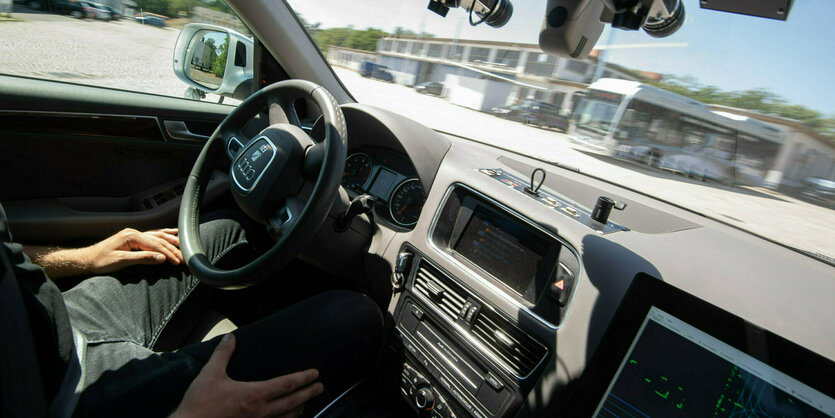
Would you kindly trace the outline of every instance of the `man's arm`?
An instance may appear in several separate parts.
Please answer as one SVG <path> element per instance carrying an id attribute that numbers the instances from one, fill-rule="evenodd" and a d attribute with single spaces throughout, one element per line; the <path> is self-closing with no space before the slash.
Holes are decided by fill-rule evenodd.
<path id="1" fill-rule="evenodd" d="M 128 228 L 98 243 L 85 248 L 65 249 L 54 247 L 24 246 L 24 251 L 34 263 L 40 265 L 52 279 L 75 276 L 111 273 L 136 264 L 160 264 L 166 261 L 178 266 L 183 260 L 179 247 L 178 229 L 165 229 L 143 232 Z"/>

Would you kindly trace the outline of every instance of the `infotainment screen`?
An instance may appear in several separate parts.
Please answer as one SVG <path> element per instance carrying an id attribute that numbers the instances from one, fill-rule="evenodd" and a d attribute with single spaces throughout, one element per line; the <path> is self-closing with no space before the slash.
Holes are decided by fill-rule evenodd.
<path id="1" fill-rule="evenodd" d="M 478 204 L 465 227 L 452 249 L 497 279 L 531 303 L 536 303 L 538 283 L 545 283 L 554 268 L 558 247 L 556 243 L 540 232 L 523 224 L 486 208 Z"/>

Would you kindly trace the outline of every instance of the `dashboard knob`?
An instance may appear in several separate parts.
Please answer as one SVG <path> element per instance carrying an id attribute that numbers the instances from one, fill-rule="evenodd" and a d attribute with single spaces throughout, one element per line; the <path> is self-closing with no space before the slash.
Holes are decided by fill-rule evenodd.
<path id="1" fill-rule="evenodd" d="M 415 393 L 414 399 L 416 406 L 420 409 L 430 411 L 434 406 L 435 400 L 435 396 L 429 388 L 423 388 Z"/>

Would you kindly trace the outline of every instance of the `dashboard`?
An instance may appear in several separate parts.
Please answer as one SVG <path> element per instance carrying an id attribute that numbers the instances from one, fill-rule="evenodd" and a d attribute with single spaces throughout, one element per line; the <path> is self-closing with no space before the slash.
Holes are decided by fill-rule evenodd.
<path id="1" fill-rule="evenodd" d="M 395 326 L 384 359 L 386 377 L 417 415 L 437 417 L 467 416 L 488 417 L 557 415 L 570 400 L 573 386 L 587 368 L 635 277 L 649 275 L 826 358 L 835 358 L 835 313 L 828 300 L 835 288 L 831 267 L 726 225 L 634 191 L 534 159 L 461 138 L 444 135 L 369 105 L 343 105 L 349 129 L 349 149 L 342 183 L 350 199 L 364 193 L 375 197 L 373 233 L 368 235 L 367 256 L 382 260 L 383 269 L 365 268 L 370 280 L 392 283 L 385 297 Z M 615 211 L 604 225 L 592 220 L 593 208 L 602 196 L 624 204 L 625 210 Z M 524 191 L 532 173 L 539 168 L 547 174 L 537 196 Z"/>

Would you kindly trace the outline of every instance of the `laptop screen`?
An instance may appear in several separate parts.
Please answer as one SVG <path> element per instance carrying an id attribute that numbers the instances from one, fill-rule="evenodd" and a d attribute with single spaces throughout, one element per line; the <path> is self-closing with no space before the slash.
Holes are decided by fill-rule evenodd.
<path id="1" fill-rule="evenodd" d="M 609 417 L 697 417 L 795 416 L 800 417 L 835 416 L 835 400 L 744 352 L 733 347 L 652 305 L 596 410 L 594 416 Z"/>

